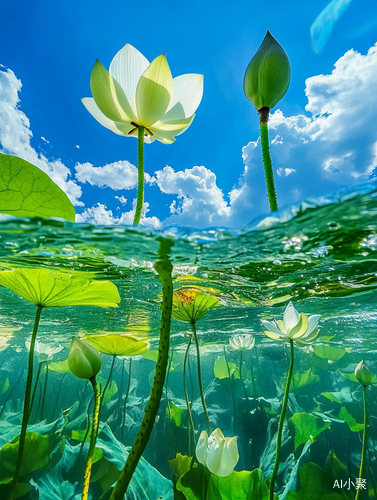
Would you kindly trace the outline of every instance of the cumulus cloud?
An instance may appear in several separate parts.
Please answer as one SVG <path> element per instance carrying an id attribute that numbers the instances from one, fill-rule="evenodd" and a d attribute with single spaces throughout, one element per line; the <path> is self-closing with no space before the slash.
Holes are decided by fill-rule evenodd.
<path id="1" fill-rule="evenodd" d="M 35 165 L 48 174 L 51 179 L 67 194 L 74 205 L 79 206 L 84 205 L 79 199 L 82 193 L 81 187 L 77 183 L 70 179 L 70 169 L 64 165 L 60 159 L 54 160 L 47 159 L 44 155 L 37 153 L 31 145 L 30 141 L 32 136 L 29 119 L 19 108 L 20 102 L 19 95 L 22 85 L 21 81 L 17 78 L 13 71 L 9 69 L 5 70 L 1 65 L 0 74 L 0 143 L 2 147 L 1 152 L 7 154 L 18 156 Z"/>
<path id="2" fill-rule="evenodd" d="M 123 213 L 118 217 L 114 215 L 112 210 L 108 210 L 104 204 L 98 203 L 92 207 L 86 209 L 80 214 L 76 214 L 76 222 L 81 223 L 88 223 L 102 225 L 132 225 L 133 223 L 136 206 L 136 198 L 133 202 L 133 206 L 132 210 Z M 149 202 L 144 202 L 140 223 L 144 226 L 148 226 L 157 229 L 161 227 L 161 221 L 156 217 L 147 217 L 147 213 L 149 212 Z"/>
<path id="3" fill-rule="evenodd" d="M 155 182 L 163 193 L 177 195 L 177 200 L 174 200 L 170 207 L 171 215 L 164 221 L 164 225 L 179 223 L 183 225 L 205 226 L 214 225 L 221 225 L 228 217 L 230 212 L 230 208 L 228 204 L 224 199 L 223 193 L 216 183 L 216 175 L 210 170 L 203 166 L 194 166 L 193 168 L 176 172 L 171 166 L 167 166 L 161 170 L 155 173 Z"/>

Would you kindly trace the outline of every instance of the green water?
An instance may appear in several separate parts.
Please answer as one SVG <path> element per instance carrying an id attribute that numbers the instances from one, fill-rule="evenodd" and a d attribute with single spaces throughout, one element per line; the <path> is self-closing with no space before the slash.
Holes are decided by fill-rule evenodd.
<path id="1" fill-rule="evenodd" d="M 237 435 L 240 457 L 235 471 L 252 470 L 260 466 L 266 479 L 271 475 L 275 451 L 277 420 L 280 413 L 289 359 L 289 344 L 275 343 L 264 335 L 261 320 L 281 319 L 290 300 L 301 313 L 321 315 L 319 337 L 311 347 L 295 348 L 294 378 L 286 418 L 302 413 L 317 417 L 318 435 L 311 438 L 291 420 L 284 430 L 281 463 L 275 491 L 281 500 L 346 499 L 355 497 L 355 487 L 345 481 L 358 479 L 360 461 L 363 414 L 361 385 L 347 378 L 362 359 L 377 376 L 376 348 L 377 328 L 377 185 L 370 184 L 360 187 L 358 192 L 345 192 L 281 211 L 279 218 L 266 217 L 253 222 L 243 230 L 170 228 L 160 232 L 139 228 L 97 226 L 36 219 L 3 219 L 0 223 L 0 266 L 2 270 L 23 266 L 95 273 L 95 279 L 113 281 L 122 297 L 118 308 L 66 307 L 44 310 L 37 338 L 41 343 L 65 346 L 53 358 L 53 363 L 66 359 L 73 334 L 82 337 L 95 331 L 147 334 L 151 346 L 146 356 L 132 359 L 130 390 L 126 401 L 130 360 L 116 359 L 111 388 L 101 412 L 101 431 L 98 438 L 98 460 L 93 467 L 89 499 L 109 498 L 112 485 L 128 454 L 124 446 L 131 446 L 141 422 L 153 378 L 160 323 L 160 283 L 153 267 L 159 245 L 156 238 L 162 235 L 175 241 L 171 253 L 174 286 L 205 287 L 221 303 L 197 323 L 205 392 L 212 428 L 220 427 L 226 437 Z M 49 369 L 47 381 L 43 362 L 28 430 L 51 437 L 51 447 L 45 452 L 45 461 L 22 475 L 25 493 L 21 498 L 60 499 L 80 499 L 87 444 L 79 455 L 92 394 L 88 383 Z M 178 453 L 189 454 L 187 416 L 182 383 L 182 366 L 191 325 L 172 319 L 170 367 L 155 428 L 126 498 L 173 500 L 170 463 Z M 0 449 L 20 433 L 28 353 L 24 341 L 30 338 L 36 307 L 5 288 L 0 288 Z M 367 488 L 359 498 L 377 498 L 377 392 L 373 384 L 367 390 L 370 417 L 365 474 Z M 195 348 L 191 347 L 187 382 L 196 432 L 206 429 L 198 388 Z M 240 352 L 228 348 L 231 334 L 253 333 L 256 347 L 243 353 L 242 376 L 246 387 L 239 378 Z M 176 498 L 263 499 L 262 493 L 215 493 L 182 493 Z M 0 450 L 0 499 L 5 498 L 9 481 L 8 460 Z M 104 355 L 101 375 L 104 386 L 109 373 L 112 357 Z M 225 355 L 230 371 L 214 374 L 214 364 Z M 321 344 L 332 349 L 313 352 Z M 336 480 L 345 484 L 342 488 L 333 487 Z M 34 381 L 40 363 L 35 362 Z"/>

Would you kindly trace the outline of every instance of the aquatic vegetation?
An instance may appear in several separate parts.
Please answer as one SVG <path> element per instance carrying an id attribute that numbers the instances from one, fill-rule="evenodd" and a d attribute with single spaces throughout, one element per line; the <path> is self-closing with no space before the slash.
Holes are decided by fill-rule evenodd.
<path id="1" fill-rule="evenodd" d="M 20 475 L 28 422 L 31 408 L 30 404 L 34 357 L 34 350 L 42 309 L 46 307 L 59 307 L 73 305 L 91 305 L 103 307 L 116 307 L 120 299 L 116 286 L 112 282 L 100 281 L 91 281 L 83 278 L 82 274 L 78 272 L 78 275 L 58 272 L 43 268 L 19 268 L 0 272 L 0 285 L 6 287 L 37 306 L 30 346 L 28 362 L 28 371 L 25 392 L 23 415 L 16 467 L 9 499 L 13 500 Z"/>
<path id="2" fill-rule="evenodd" d="M 262 43 L 251 60 L 246 70 L 244 78 L 244 91 L 246 96 L 254 105 L 258 111 L 260 119 L 260 124 L 262 153 L 266 180 L 268 197 L 271 211 L 277 210 L 278 206 L 274 182 L 272 166 L 269 149 L 268 130 L 268 125 L 267 125 L 269 112 L 282 98 L 285 94 L 289 85 L 291 72 L 289 59 L 285 51 L 268 30 L 262 42 Z"/>
<path id="3" fill-rule="evenodd" d="M 209 294 L 205 293 L 198 289 L 192 288 L 181 288 L 174 291 L 173 298 L 173 304 L 172 317 L 178 320 L 188 322 L 191 324 L 192 331 L 195 342 L 197 355 L 197 365 L 199 388 L 207 426 L 209 435 L 212 431 L 205 400 L 202 382 L 200 358 L 200 351 L 196 328 L 196 322 L 207 314 L 211 308 L 218 304 L 218 300 Z M 190 406 L 188 401 L 187 390 L 185 392 L 187 407 L 190 417 L 192 423 L 192 418 Z M 186 356 L 184 368 L 184 381 L 186 376 L 186 366 L 187 358 Z M 191 338 L 187 349 L 187 353 L 191 343 Z"/>
<path id="4" fill-rule="evenodd" d="M 166 239 L 159 238 L 159 259 L 155 262 L 154 267 L 158 274 L 161 282 L 162 290 L 161 318 L 160 329 L 160 336 L 157 360 L 155 374 L 150 396 L 141 426 L 115 487 L 111 495 L 110 500 L 122 500 L 127 490 L 133 474 L 149 439 L 155 420 L 159 406 L 163 390 L 169 353 L 170 333 L 170 326 L 172 313 L 173 293 L 172 273 L 173 267 L 169 259 L 170 250 L 174 243 Z"/>
<path id="5" fill-rule="evenodd" d="M 232 349 L 241 351 L 240 352 L 239 375 L 243 386 L 246 399 L 248 400 L 248 396 L 245 384 L 242 373 L 243 363 L 243 352 L 252 349 L 255 345 L 255 337 L 251 334 L 235 334 L 230 337 L 229 342 Z M 254 397 L 256 397 L 256 392 L 254 375 L 252 370 L 252 380 L 254 391 Z"/>
<path id="6" fill-rule="evenodd" d="M 368 413 L 366 393 L 367 388 L 372 382 L 372 376 L 367 365 L 362 360 L 357 366 L 355 370 L 355 376 L 362 386 L 363 390 L 363 411 L 364 415 L 363 422 L 363 439 L 362 446 L 361 461 L 359 473 L 359 478 L 364 478 L 364 474 L 365 460 L 367 445 L 367 440 L 368 432 L 367 434 L 368 422 Z M 360 496 L 361 489 L 359 488 L 356 493 L 355 500 L 359 500 Z"/>
<path id="7" fill-rule="evenodd" d="M 220 477 L 226 477 L 232 473 L 239 459 L 237 444 L 237 437 L 229 437 L 225 438 L 221 430 L 217 428 L 209 436 L 205 430 L 201 432 L 196 448 L 196 457 L 199 463 L 200 463 L 207 467 L 210 472 Z"/>
<path id="8" fill-rule="evenodd" d="M 100 353 L 91 346 L 81 341 L 74 336 L 68 358 L 68 365 L 71 372 L 78 378 L 89 380 L 92 386 L 94 393 L 94 404 L 90 439 L 90 443 L 85 470 L 84 475 L 84 481 L 82 499 L 86 500 L 88 496 L 92 464 L 98 430 L 100 403 L 101 394 L 96 380 L 96 376 L 101 368 L 102 362 Z"/>
<path id="9" fill-rule="evenodd" d="M 280 461 L 280 457 L 283 428 L 288 401 L 289 391 L 293 373 L 294 359 L 294 342 L 299 346 L 304 346 L 314 342 L 317 337 L 319 332 L 315 330 L 321 315 L 313 315 L 308 318 L 304 313 L 299 313 L 295 308 L 291 301 L 287 306 L 284 312 L 283 321 L 279 320 L 272 323 L 263 319 L 262 324 L 270 330 L 264 332 L 268 337 L 278 341 L 289 342 L 290 346 L 290 361 L 281 412 L 278 425 L 278 429 L 276 445 L 276 455 L 275 462 L 270 482 L 270 500 L 274 500 L 274 495 L 275 483 Z"/>
<path id="10" fill-rule="evenodd" d="M 188 74 L 173 78 L 164 54 L 157 57 L 150 63 L 135 47 L 127 43 L 115 56 L 110 65 L 109 71 L 97 60 L 93 68 L 90 80 L 90 85 L 93 98 L 83 98 L 82 102 L 87 109 L 98 122 L 118 135 L 129 137 L 138 136 L 138 193 L 134 224 L 139 224 L 143 207 L 144 193 L 144 143 L 150 143 L 156 140 L 165 144 L 172 144 L 175 140 L 175 136 L 182 134 L 190 125 L 195 116 L 195 112 L 201 101 L 203 90 L 203 75 L 195 74 Z"/>

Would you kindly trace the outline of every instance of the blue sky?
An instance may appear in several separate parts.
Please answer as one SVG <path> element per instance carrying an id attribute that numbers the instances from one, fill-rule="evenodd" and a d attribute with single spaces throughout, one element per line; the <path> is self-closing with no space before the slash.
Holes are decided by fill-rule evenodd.
<path id="1" fill-rule="evenodd" d="M 147 178 L 143 224 L 158 227 L 171 224 L 240 227 L 261 214 L 269 212 L 260 152 L 258 113 L 243 94 L 243 76 L 248 63 L 269 29 L 289 55 L 292 69 L 291 83 L 286 95 L 271 112 L 270 127 L 271 153 L 280 207 L 312 197 L 317 197 L 375 176 L 377 171 L 377 46 L 377 7 L 371 0 L 341 0 L 309 2 L 267 0 L 263 2 L 238 1 L 234 6 L 224 1 L 196 1 L 185 2 L 165 0 L 143 3 L 113 0 L 106 5 L 99 0 L 62 2 L 3 0 L 0 6 L 2 25 L 0 39 L 0 151 L 20 156 L 42 168 L 67 193 L 76 206 L 77 220 L 103 224 L 132 223 L 136 185 L 137 143 L 135 139 L 121 137 L 104 128 L 86 110 L 79 99 L 91 96 L 89 84 L 91 70 L 97 58 L 108 68 L 113 56 L 127 43 L 132 44 L 151 61 L 164 52 L 174 77 L 186 73 L 204 73 L 204 95 L 191 127 L 170 146 L 156 142 L 145 146 L 145 167 Z"/>

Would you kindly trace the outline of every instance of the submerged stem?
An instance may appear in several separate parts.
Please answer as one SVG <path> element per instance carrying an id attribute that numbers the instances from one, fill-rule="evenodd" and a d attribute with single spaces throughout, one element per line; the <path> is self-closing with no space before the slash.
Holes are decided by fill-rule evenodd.
<path id="1" fill-rule="evenodd" d="M 8 500 L 13 500 L 18 483 L 20 475 L 26 436 L 28 422 L 30 414 L 30 402 L 32 382 L 33 374 L 34 352 L 35 343 L 42 310 L 42 306 L 38 305 L 35 317 L 29 352 L 28 363 L 28 369 L 25 392 L 23 415 L 20 437 L 19 438 L 19 446 L 15 472 Z"/>
<path id="2" fill-rule="evenodd" d="M 46 361 L 45 365 L 46 371 L 45 377 L 43 394 L 42 398 L 41 411 L 40 416 L 42 422 L 43 419 L 44 407 L 45 403 L 45 399 L 47 390 L 48 378 L 48 364 Z"/>
<path id="3" fill-rule="evenodd" d="M 294 360 L 294 347 L 293 340 L 289 339 L 290 347 L 290 364 L 286 383 L 282 409 L 278 425 L 277 441 L 276 450 L 276 455 L 275 462 L 271 478 L 270 485 L 270 500 L 274 500 L 274 493 L 275 483 L 278 471 L 280 459 L 281 446 L 282 434 L 283 429 L 286 410 L 288 402 L 289 394 L 289 390 L 291 382 L 293 370 Z"/>
<path id="4" fill-rule="evenodd" d="M 276 193 L 274 181 L 272 165 L 269 148 L 268 127 L 267 123 L 268 119 L 269 109 L 268 107 L 264 107 L 259 110 L 258 111 L 260 119 L 261 144 L 262 148 L 262 154 L 264 166 L 266 183 L 267 187 L 267 191 L 270 207 L 271 212 L 278 210 L 278 206 Z"/>
<path id="5" fill-rule="evenodd" d="M 84 482 L 82 496 L 82 500 L 87 500 L 88 496 L 89 487 L 91 472 L 93 458 L 95 447 L 98 431 L 99 416 L 101 397 L 100 391 L 98 386 L 95 376 L 89 379 L 92 385 L 94 393 L 94 405 L 92 423 L 92 428 L 89 448 L 87 460 L 84 475 Z"/>
<path id="6" fill-rule="evenodd" d="M 159 276 L 162 287 L 162 296 L 160 332 L 160 336 L 157 360 L 155 374 L 150 396 L 140 428 L 118 480 L 116 485 L 111 495 L 110 500 L 123 500 L 135 469 L 147 444 L 154 425 L 163 391 L 169 352 L 170 330 L 173 295 L 172 271 L 173 267 L 169 259 L 169 255 L 173 242 L 163 238 L 159 238 L 159 257 L 154 266 Z"/>
<path id="7" fill-rule="evenodd" d="M 122 444 L 123 442 L 123 438 L 124 430 L 126 415 L 126 408 L 129 395 L 131 382 L 132 362 L 132 357 L 130 357 L 129 364 L 129 373 L 127 389 L 124 402 L 123 409 L 122 422 L 121 439 Z"/>
<path id="8" fill-rule="evenodd" d="M 228 360 L 226 352 L 226 347 L 224 346 L 223 348 L 225 360 L 226 362 L 229 380 L 229 382 L 231 389 L 233 408 L 234 412 L 233 427 L 234 434 L 237 434 L 236 428 L 237 414 L 235 398 L 233 387 L 232 388 L 234 379 L 232 379 Z"/>
<path id="9" fill-rule="evenodd" d="M 186 372 L 187 362 L 189 351 L 192 341 L 192 337 L 191 334 L 189 340 L 184 359 L 183 374 L 183 384 L 186 402 L 189 418 L 189 456 L 192 456 L 192 443 L 195 449 L 195 432 L 192 414 L 190 403 L 187 390 L 186 383 Z"/>
<path id="10" fill-rule="evenodd" d="M 366 450 L 367 436 L 367 405 L 366 392 L 367 386 L 363 385 L 363 397 L 364 419 L 363 440 L 362 447 L 361 462 L 360 466 L 359 475 L 358 477 L 362 479 L 363 478 L 365 459 Z M 359 500 L 361 488 L 358 488 L 356 493 L 355 500 Z"/>
<path id="11" fill-rule="evenodd" d="M 139 125 L 138 130 L 138 181 L 137 202 L 135 214 L 133 224 L 138 225 L 140 222 L 142 211 L 144 199 L 144 127 Z"/>
<path id="12" fill-rule="evenodd" d="M 208 414 L 207 406 L 206 406 L 203 388 L 202 381 L 201 371 L 200 354 L 200 350 L 199 345 L 196 328 L 196 322 L 192 319 L 191 324 L 194 338 L 196 347 L 197 355 L 197 364 L 198 378 L 200 394 L 203 408 L 206 420 L 208 434 L 212 434 L 212 430 Z"/>

